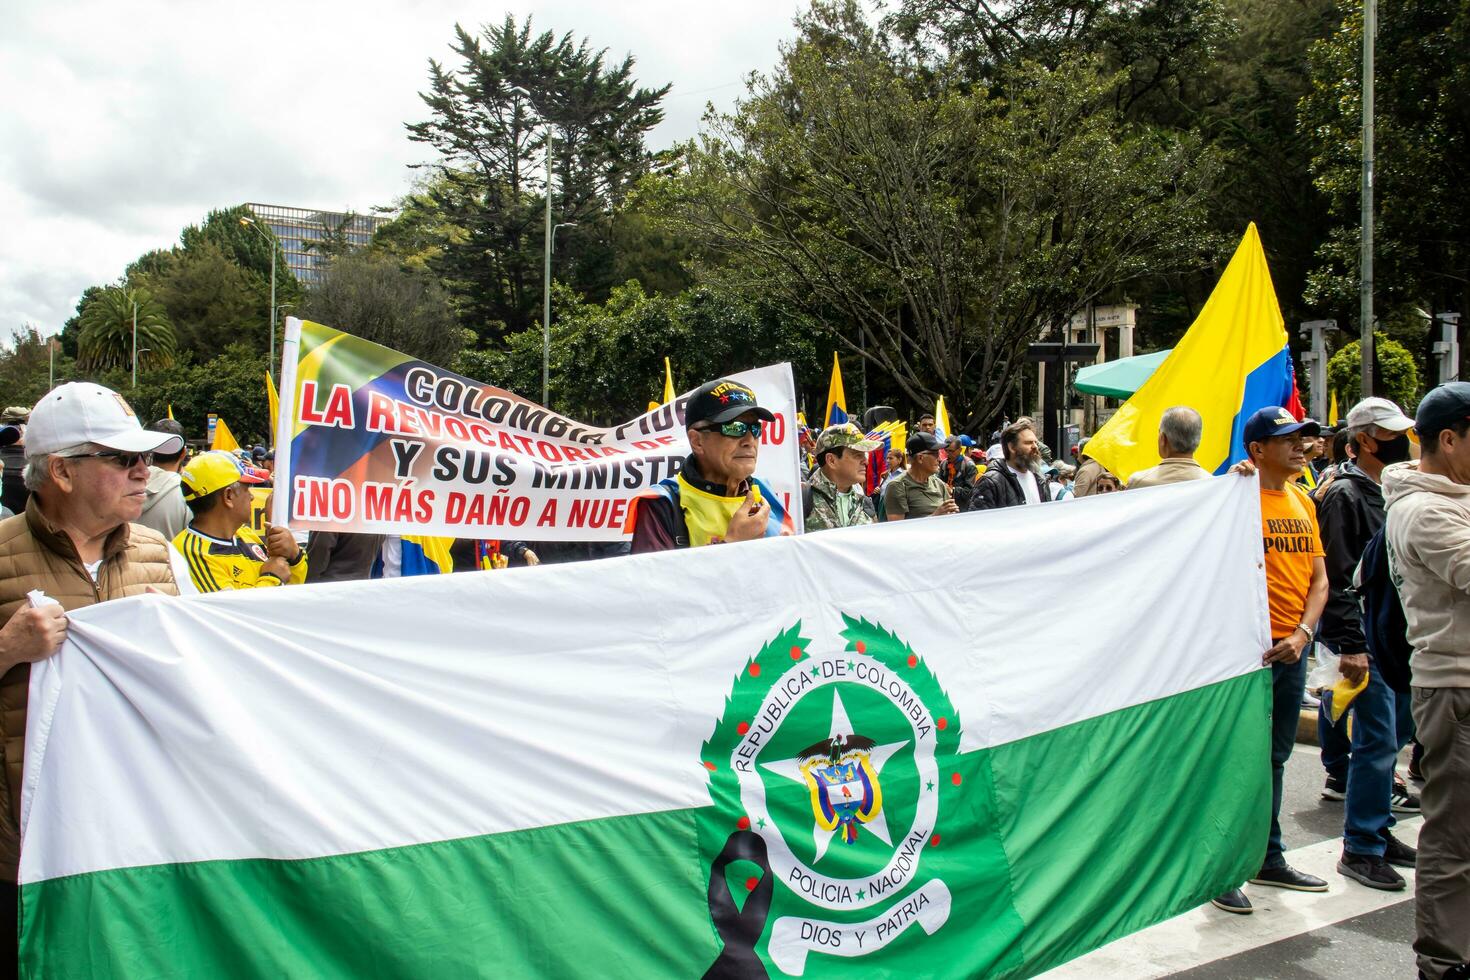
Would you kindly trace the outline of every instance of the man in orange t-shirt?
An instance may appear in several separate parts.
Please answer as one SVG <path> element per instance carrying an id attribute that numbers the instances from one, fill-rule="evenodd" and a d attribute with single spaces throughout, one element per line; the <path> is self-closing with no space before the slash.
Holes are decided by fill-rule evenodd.
<path id="1" fill-rule="evenodd" d="M 1321 428 L 1313 420 L 1298 421 L 1280 406 L 1269 406 L 1256 412 L 1247 420 L 1242 432 L 1246 450 L 1260 477 L 1263 539 L 1272 647 L 1264 653 L 1263 662 L 1271 667 L 1273 676 L 1271 757 L 1273 786 L 1271 830 L 1263 866 L 1250 883 L 1301 891 L 1326 892 L 1327 881 L 1289 867 L 1284 858 L 1279 818 L 1284 767 L 1295 742 L 1306 675 L 1303 651 L 1312 640 L 1329 592 L 1325 558 L 1313 502 L 1293 480 L 1304 468 L 1306 444 L 1317 437 Z M 1253 906 L 1240 888 L 1211 900 L 1217 908 L 1239 914 L 1251 913 Z"/>

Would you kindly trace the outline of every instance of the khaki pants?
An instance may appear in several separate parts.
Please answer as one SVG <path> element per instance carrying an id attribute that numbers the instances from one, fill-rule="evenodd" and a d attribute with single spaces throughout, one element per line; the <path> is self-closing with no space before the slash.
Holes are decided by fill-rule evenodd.
<path id="1" fill-rule="evenodd" d="M 1416 868 L 1416 950 L 1419 969 L 1432 980 L 1440 980 L 1448 969 L 1470 960 L 1470 688 L 1413 688 L 1412 708 L 1419 741 L 1425 749 L 1421 765 L 1426 781 L 1420 798 L 1424 822 L 1420 832 Z"/>

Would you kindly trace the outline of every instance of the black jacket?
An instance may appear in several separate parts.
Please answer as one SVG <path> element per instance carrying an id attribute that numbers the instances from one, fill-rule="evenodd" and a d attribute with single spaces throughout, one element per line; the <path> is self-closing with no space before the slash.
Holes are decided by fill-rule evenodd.
<path id="1" fill-rule="evenodd" d="M 950 487 L 957 505 L 961 511 L 969 509 L 974 491 L 974 486 L 977 479 L 978 470 L 973 461 L 962 455 L 957 458 L 947 460 L 941 465 L 939 476 Z"/>
<path id="2" fill-rule="evenodd" d="M 1004 461 L 994 459 L 978 480 L 969 509 L 974 510 L 996 509 L 1026 504 L 1026 498 L 1018 478 L 1012 473 Z M 1051 500 L 1051 489 L 1049 483 L 1039 474 L 1035 474 L 1040 500 L 1046 502 Z"/>
<path id="3" fill-rule="evenodd" d="M 1325 561 L 1329 584 L 1329 594 L 1320 625 L 1320 637 L 1340 654 L 1358 654 L 1367 652 L 1359 610 L 1351 589 L 1353 574 L 1371 537 L 1384 526 L 1386 519 L 1381 487 L 1350 462 L 1341 465 L 1336 477 L 1317 503 L 1318 518 L 1326 556 Z"/>

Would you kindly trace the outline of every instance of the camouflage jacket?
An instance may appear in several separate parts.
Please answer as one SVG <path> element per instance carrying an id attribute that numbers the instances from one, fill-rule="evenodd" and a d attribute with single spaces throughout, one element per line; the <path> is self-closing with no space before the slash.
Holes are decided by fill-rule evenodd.
<path id="1" fill-rule="evenodd" d="M 839 520 L 837 504 L 838 490 L 821 470 L 817 470 L 805 486 L 804 493 L 805 531 L 810 532 L 847 526 L 857 526 L 875 523 L 876 514 L 873 502 L 864 492 L 861 485 L 856 485 L 847 492 L 852 499 L 851 513 L 845 524 Z"/>

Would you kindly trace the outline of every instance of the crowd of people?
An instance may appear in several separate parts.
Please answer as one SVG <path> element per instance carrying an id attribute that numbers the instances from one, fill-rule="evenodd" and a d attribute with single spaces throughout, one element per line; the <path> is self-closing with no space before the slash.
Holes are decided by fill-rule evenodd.
<path id="1" fill-rule="evenodd" d="M 1390 891 L 1407 887 L 1397 868 L 1416 868 L 1416 954 L 1421 975 L 1436 980 L 1470 979 L 1470 574 L 1470 383 L 1449 383 L 1426 394 L 1412 417 L 1386 399 L 1364 399 L 1336 432 L 1273 405 L 1252 414 L 1242 426 L 1243 461 L 1230 472 L 1258 477 L 1271 646 L 1261 654 L 1272 675 L 1271 829 L 1254 885 L 1326 892 L 1329 882 L 1288 866 L 1279 823 L 1283 772 L 1296 738 L 1310 660 L 1336 665 L 1334 677 L 1317 687 L 1326 798 L 1344 801 L 1343 847 L 1337 871 L 1353 884 Z M 78 381 L 54 388 L 33 407 L 0 413 L 1 504 L 11 512 L 0 524 L 0 734 L 6 777 L 0 781 L 0 875 L 14 883 L 19 850 L 18 819 L 30 664 L 54 654 L 65 638 L 69 610 L 150 591 L 170 594 L 284 586 L 407 571 L 414 542 L 371 535 L 312 534 L 303 543 L 287 529 L 251 520 L 272 477 L 270 453 L 187 452 L 183 429 L 170 419 L 143 428 L 120 394 Z M 996 431 L 983 451 L 969 435 L 936 436 L 933 416 L 921 416 L 877 471 L 868 462 L 884 445 L 849 422 L 802 435 L 808 461 L 801 508 L 807 532 L 1059 502 L 1125 489 L 1080 443 L 1074 463 L 1048 460 L 1034 421 L 1022 417 Z M 565 558 L 700 547 L 795 533 L 793 515 L 756 474 L 763 428 L 775 420 L 748 386 L 721 378 L 702 386 L 686 401 L 685 418 L 690 453 L 679 471 L 633 502 L 629 543 L 615 547 L 575 546 Z M 1195 459 L 1205 424 L 1197 410 L 1181 405 L 1164 413 L 1157 433 L 1159 465 L 1130 475 L 1126 491 L 1214 477 Z M 488 568 L 540 562 L 547 543 L 482 541 L 437 566 Z M 1417 850 L 1392 834 L 1396 812 L 1423 812 Z M 1254 911 L 1244 891 L 1237 887 L 1213 899 L 1213 906 L 1238 915 Z M 1411 740 L 1417 746 L 1410 776 L 1423 784 L 1417 797 L 1397 774 L 1398 759 Z M 0 916 L 16 915 L 16 887 L 0 887 Z M 1388 594 L 1370 586 L 1380 579 L 1392 582 Z M 14 946 L 0 953 L 13 970 Z M 56 601 L 38 604 L 35 590 Z M 1373 602 L 1391 594 L 1392 608 Z"/>

